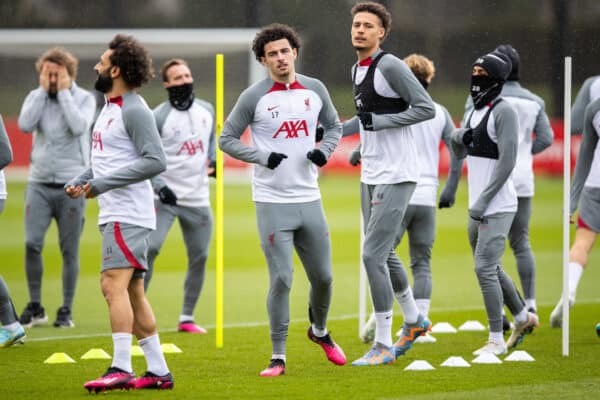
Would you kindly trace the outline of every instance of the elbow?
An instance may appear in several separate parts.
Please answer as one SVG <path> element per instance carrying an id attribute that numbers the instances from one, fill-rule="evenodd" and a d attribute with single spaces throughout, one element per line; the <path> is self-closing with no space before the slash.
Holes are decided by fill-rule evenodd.
<path id="1" fill-rule="evenodd" d="M 436 113 L 434 105 L 431 103 L 429 103 L 425 109 L 425 114 L 426 120 L 432 119 L 435 117 Z"/>
<path id="2" fill-rule="evenodd" d="M 27 121 L 23 120 L 20 117 L 18 120 L 18 126 L 21 131 L 25 133 L 31 133 L 33 130 L 33 126 L 30 125 L 32 124 L 28 124 Z"/>
<path id="3" fill-rule="evenodd" d="M 229 141 L 227 137 L 223 135 L 222 134 L 219 138 L 218 142 L 218 146 L 220 150 L 227 153 Z"/>

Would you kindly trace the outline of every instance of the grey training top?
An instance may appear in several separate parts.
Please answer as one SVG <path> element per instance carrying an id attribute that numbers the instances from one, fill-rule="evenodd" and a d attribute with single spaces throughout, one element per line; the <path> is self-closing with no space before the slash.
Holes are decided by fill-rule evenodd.
<path id="1" fill-rule="evenodd" d="M 598 134 L 593 125 L 593 120 L 595 116 L 600 110 L 600 98 L 587 106 L 585 112 L 584 117 L 583 136 L 579 151 L 572 183 L 570 195 L 570 213 L 573 214 L 577 208 L 580 199 L 581 193 L 590 172 L 596 149 L 598 142 Z"/>
<path id="2" fill-rule="evenodd" d="M 44 183 L 64 183 L 87 168 L 89 164 L 89 130 L 96 106 L 94 96 L 90 93 L 78 87 L 73 81 L 70 88 L 58 91 L 56 100 L 49 98 L 47 92 L 40 87 L 30 92 L 25 99 L 19 115 L 18 122 L 19 128 L 24 132 L 29 133 L 33 132 L 33 143 L 29 181 Z"/>
<path id="3" fill-rule="evenodd" d="M 13 159 L 12 151 L 10 143 L 3 121 L 1 114 L 0 116 L 0 170 L 4 169 L 7 165 L 11 163 Z"/>
<path id="4" fill-rule="evenodd" d="M 582 134 L 584 127 L 585 110 L 589 104 L 600 96 L 600 74 L 586 79 L 577 95 L 571 110 L 571 135 L 577 135 Z"/>

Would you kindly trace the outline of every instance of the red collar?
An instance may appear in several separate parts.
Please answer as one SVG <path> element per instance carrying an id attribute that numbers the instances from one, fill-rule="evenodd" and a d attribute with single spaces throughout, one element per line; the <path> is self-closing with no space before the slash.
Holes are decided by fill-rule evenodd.
<path id="1" fill-rule="evenodd" d="M 123 100 L 122 96 L 117 96 L 115 97 L 107 98 L 107 103 L 112 103 L 116 104 L 120 107 L 122 107 L 123 101 Z"/>
<path id="2" fill-rule="evenodd" d="M 358 62 L 358 66 L 365 67 L 365 66 L 367 67 L 371 65 L 373 61 L 373 60 L 370 56 L 365 59 Z"/>
<path id="3" fill-rule="evenodd" d="M 297 80 L 289 84 L 279 83 L 281 82 L 275 82 L 268 92 L 278 91 L 282 91 L 296 89 L 305 89 L 304 85 L 303 87 Z"/>

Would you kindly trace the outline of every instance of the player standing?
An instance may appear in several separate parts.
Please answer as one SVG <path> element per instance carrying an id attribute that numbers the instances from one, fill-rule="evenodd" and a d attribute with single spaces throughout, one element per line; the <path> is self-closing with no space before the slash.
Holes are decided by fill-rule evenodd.
<path id="1" fill-rule="evenodd" d="M 102 237 L 102 262 L 101 287 L 109 310 L 114 350 L 112 365 L 102 377 L 85 383 L 84 387 L 90 391 L 102 391 L 121 388 L 142 388 L 171 389 L 174 383 L 161 349 L 153 311 L 145 296 L 143 276 L 147 268 L 146 262 L 148 237 L 156 224 L 152 189 L 149 179 L 165 170 L 166 161 L 153 115 L 144 100 L 135 91 L 152 77 L 152 62 L 146 49 L 132 36 L 116 35 L 94 68 L 99 75 L 94 87 L 106 95 L 106 103 L 93 127 L 91 169 L 66 184 L 64 189 L 72 197 L 98 198 L 100 212 L 98 221 Z M 147 360 L 147 372 L 137 379 L 133 374 L 131 359 L 132 331 L 136 336 Z"/>
<path id="2" fill-rule="evenodd" d="M 208 176 L 215 176 L 215 127 L 214 110 L 211 104 L 194 97 L 193 86 L 194 79 L 186 61 L 179 59 L 170 59 L 163 65 L 161 72 L 164 86 L 169 95 L 169 101 L 162 103 L 153 110 L 167 160 L 167 170 L 151 180 L 155 192 L 158 196 L 155 205 L 157 216 L 156 230 L 152 232 L 149 239 L 148 260 L 148 270 L 145 276 L 145 286 L 147 290 L 152 275 L 155 259 L 175 219 L 178 218 L 188 255 L 188 267 L 184 285 L 183 308 L 179 318 L 178 331 L 203 334 L 207 331 L 194 323 L 194 310 L 203 285 L 213 220 L 210 205 Z"/>
<path id="3" fill-rule="evenodd" d="M 295 63 L 300 45 L 300 40 L 296 32 L 287 25 L 273 24 L 264 28 L 254 37 L 253 50 L 257 60 L 268 69 L 269 77 L 251 86 L 242 93 L 225 123 L 219 144 L 223 151 L 235 158 L 253 164 L 253 199 L 255 203 L 260 242 L 269 267 L 270 283 L 267 304 L 271 330 L 272 353 L 270 365 L 261 372 L 260 376 L 278 376 L 285 372 L 286 348 L 289 320 L 289 295 L 293 274 L 292 248 L 296 249 L 310 282 L 309 316 L 311 324 L 307 336 L 322 347 L 330 361 L 338 365 L 345 364 L 346 358 L 342 350 L 329 335 L 326 324 L 332 292 L 331 249 L 329 230 L 322 206 L 317 167 L 324 166 L 341 138 L 341 124 L 326 88 L 320 81 L 295 72 Z M 245 146 L 239 139 L 249 125 L 252 133 L 253 147 Z M 315 133 L 318 122 L 324 127 L 324 136 L 319 148 L 315 148 Z"/>
<path id="4" fill-rule="evenodd" d="M 48 323 L 48 318 L 41 303 L 41 293 L 43 269 L 42 252 L 45 236 L 52 219 L 56 220 L 59 236 L 59 242 L 62 258 L 63 302 L 57 313 L 54 327 L 73 327 L 72 307 L 79 271 L 79 244 L 84 221 L 85 198 L 71 199 L 62 188 L 68 180 L 86 170 L 89 164 L 89 131 L 95 108 L 95 98 L 88 92 L 78 87 L 75 81 L 79 61 L 69 52 L 61 48 L 53 48 L 42 54 L 36 63 L 40 86 L 27 95 L 18 118 L 19 129 L 27 133 L 33 132 L 33 142 L 31 156 L 31 164 L 25 198 L 25 268 L 30 299 L 20 318 L 21 324 L 26 327 Z"/>

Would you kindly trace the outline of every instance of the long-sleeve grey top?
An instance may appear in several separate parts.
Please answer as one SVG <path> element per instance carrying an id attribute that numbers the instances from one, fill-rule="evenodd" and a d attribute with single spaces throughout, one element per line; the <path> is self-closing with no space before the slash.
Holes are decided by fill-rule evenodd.
<path id="1" fill-rule="evenodd" d="M 600 74 L 586 79 L 577 95 L 571 110 L 571 135 L 577 135 L 582 134 L 584 127 L 584 119 L 585 111 L 588 105 L 600 97 Z"/>
<path id="2" fill-rule="evenodd" d="M 570 214 L 574 213 L 578 207 L 579 202 L 582 190 L 590 174 L 592 165 L 598 144 L 598 136 L 600 132 L 597 132 L 594 123 L 594 119 L 600 111 L 600 98 L 587 106 L 584 116 L 583 138 L 580 146 L 571 188 L 570 197 Z"/>
<path id="3" fill-rule="evenodd" d="M 95 110 L 95 100 L 92 94 L 80 88 L 73 82 L 70 88 L 58 91 L 56 99 L 50 99 L 46 91 L 40 87 L 32 91 L 27 95 L 20 112 L 18 120 L 19 128 L 26 133 L 33 133 L 33 141 L 29 181 L 44 183 L 64 183 L 87 168 L 89 164 L 89 130 Z"/>
<path id="4" fill-rule="evenodd" d="M 6 129 L 3 122 L 2 116 L 0 114 L 0 170 L 4 169 L 5 167 L 13 161 L 13 157 L 12 150 Z"/>

